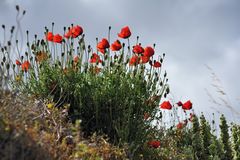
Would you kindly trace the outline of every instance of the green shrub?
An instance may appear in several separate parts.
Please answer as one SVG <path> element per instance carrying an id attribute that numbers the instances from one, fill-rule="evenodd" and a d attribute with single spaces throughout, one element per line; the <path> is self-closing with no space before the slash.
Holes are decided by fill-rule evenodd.
<path id="1" fill-rule="evenodd" d="M 18 60 L 22 64 L 11 68 L 14 70 L 14 78 L 12 87 L 22 92 L 30 94 L 43 99 L 47 99 L 53 102 L 55 107 L 60 108 L 69 103 L 69 119 L 73 122 L 81 118 L 81 127 L 86 136 L 89 136 L 96 132 L 100 134 L 107 134 L 112 143 L 120 145 L 129 144 L 131 150 L 136 150 L 148 141 L 147 136 L 151 131 L 151 123 L 159 117 L 156 116 L 159 111 L 159 103 L 162 97 L 166 97 L 169 92 L 168 81 L 166 73 L 161 77 L 161 66 L 163 62 L 164 55 L 158 57 L 158 61 L 154 60 L 153 55 L 155 46 L 145 48 L 144 53 L 135 53 L 131 50 L 132 46 L 128 45 L 126 50 L 124 43 L 120 43 L 122 47 L 119 51 L 111 51 L 109 46 L 103 52 L 98 48 L 97 53 L 93 53 L 93 48 L 89 45 L 87 50 L 83 34 L 79 34 L 78 40 L 74 38 L 63 39 L 59 42 L 53 42 L 48 38 L 45 40 L 36 40 L 32 43 L 28 42 L 28 52 Z M 147 61 L 143 62 L 142 58 L 146 54 L 150 54 Z M 147 120 L 144 119 L 144 114 L 148 114 L 151 118 Z M 46 28 L 46 35 L 51 34 Z M 97 46 L 104 41 L 102 40 Z"/>

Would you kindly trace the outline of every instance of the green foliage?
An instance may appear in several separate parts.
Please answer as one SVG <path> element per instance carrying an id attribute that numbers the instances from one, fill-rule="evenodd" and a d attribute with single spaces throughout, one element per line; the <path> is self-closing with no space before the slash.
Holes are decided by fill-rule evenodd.
<path id="1" fill-rule="evenodd" d="M 232 159 L 232 151 L 230 143 L 230 139 L 229 135 L 228 130 L 229 127 L 225 118 L 224 115 L 221 115 L 220 120 L 220 124 L 219 126 L 221 130 L 220 137 L 221 142 L 223 146 L 223 158 L 221 159 L 225 160 L 229 160 Z"/>
<path id="2" fill-rule="evenodd" d="M 159 104 L 162 97 L 166 97 L 169 92 L 167 74 L 161 75 L 161 66 L 163 63 L 164 55 L 158 57 L 158 62 L 160 66 L 155 66 L 151 64 L 156 62 L 152 56 L 148 63 L 140 63 L 141 54 L 137 55 L 130 50 L 133 46 L 128 45 L 128 50 L 124 48 L 125 43 L 122 43 L 123 48 L 116 53 L 107 48 L 105 53 L 95 52 L 90 45 L 86 51 L 84 35 L 79 35 L 78 39 L 71 38 L 65 39 L 58 44 L 49 40 L 40 40 L 36 39 L 32 43 L 28 42 L 28 51 L 21 58 L 21 66 L 11 68 L 14 73 L 12 87 L 23 93 L 26 93 L 41 99 L 45 99 L 54 103 L 54 107 L 62 109 L 65 104 L 69 104 L 68 113 L 68 117 L 73 123 L 80 118 L 81 126 L 85 136 L 90 136 L 94 133 L 105 134 L 109 137 L 111 142 L 116 145 L 120 145 L 129 144 L 131 150 L 135 152 L 138 148 L 146 143 L 150 139 L 146 139 L 147 135 L 151 132 L 151 123 L 158 118 L 156 115 L 160 111 Z M 131 64 L 131 57 L 137 57 L 137 64 Z M 150 119 L 146 121 L 143 117 L 146 113 L 150 115 Z M 25 61 L 29 63 L 28 69 L 23 69 Z M 92 62 L 94 57 L 98 56 L 96 62 Z M 50 32 L 46 28 L 46 34 Z"/>
<path id="3" fill-rule="evenodd" d="M 195 115 L 193 116 L 192 125 L 192 143 L 193 159 L 195 159 L 196 160 L 205 158 L 204 155 L 204 150 L 202 140 L 200 134 L 200 129 L 198 117 Z"/>
<path id="4" fill-rule="evenodd" d="M 232 146 L 234 155 L 233 158 L 235 160 L 240 160 L 240 126 L 239 126 L 235 124 L 233 124 L 231 129 L 232 131 L 232 140 L 233 148 Z"/>
<path id="5" fill-rule="evenodd" d="M 203 158 L 205 159 L 209 159 L 209 156 L 207 156 L 211 154 L 209 152 L 209 147 L 211 144 L 211 139 L 212 137 L 211 132 L 211 128 L 209 124 L 206 120 L 204 115 L 202 114 L 200 118 L 200 133 L 203 144 Z"/>

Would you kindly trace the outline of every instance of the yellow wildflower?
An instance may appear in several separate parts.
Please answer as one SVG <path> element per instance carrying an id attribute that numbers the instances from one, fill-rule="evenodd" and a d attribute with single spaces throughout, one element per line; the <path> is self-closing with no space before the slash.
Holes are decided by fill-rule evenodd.
<path id="1" fill-rule="evenodd" d="M 47 106 L 48 109 L 52 109 L 54 107 L 54 103 L 48 103 Z"/>
<path id="2" fill-rule="evenodd" d="M 15 78 L 16 81 L 20 81 L 21 79 L 21 78 L 18 74 Z"/>

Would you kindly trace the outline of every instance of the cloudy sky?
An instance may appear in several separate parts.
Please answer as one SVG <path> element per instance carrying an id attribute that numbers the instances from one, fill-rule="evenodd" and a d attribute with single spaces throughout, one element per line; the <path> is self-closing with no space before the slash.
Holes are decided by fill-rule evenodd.
<path id="1" fill-rule="evenodd" d="M 210 117 L 212 112 L 220 111 L 226 114 L 232 120 L 236 120 L 237 116 L 233 114 L 226 107 L 216 105 L 209 101 L 209 97 L 206 92 L 208 90 L 216 100 L 220 100 L 219 95 L 211 84 L 217 82 L 212 80 L 211 73 L 206 66 L 210 66 L 219 78 L 227 96 L 220 96 L 231 104 L 235 110 L 240 112 L 240 82 L 239 84 L 240 74 L 239 66 L 240 58 L 240 0 L 234 0 L 148 0 L 64 0 L 0 0 L 0 22 L 5 24 L 9 27 L 15 23 L 15 4 L 19 4 L 23 8 L 28 11 L 22 23 L 24 30 L 30 30 L 32 36 L 36 33 L 43 36 L 44 26 L 51 27 L 51 22 L 55 22 L 57 31 L 61 32 L 63 27 L 72 23 L 81 25 L 84 29 L 87 39 L 90 44 L 94 44 L 96 37 L 102 38 L 107 36 L 108 25 L 112 25 L 112 33 L 117 33 L 123 26 L 128 25 L 131 29 L 133 34 L 132 38 L 134 41 L 136 36 L 140 36 L 140 40 L 143 45 L 150 45 L 156 43 L 156 50 L 158 54 L 166 53 L 166 58 L 164 68 L 167 70 L 172 93 L 171 98 L 184 101 L 189 99 L 193 102 L 196 113 L 203 111 Z M 113 38 L 117 38 L 114 34 Z"/>

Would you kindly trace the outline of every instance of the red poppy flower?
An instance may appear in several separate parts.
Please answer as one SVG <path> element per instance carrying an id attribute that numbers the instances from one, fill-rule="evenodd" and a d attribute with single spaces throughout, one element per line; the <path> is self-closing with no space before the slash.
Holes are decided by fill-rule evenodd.
<path id="1" fill-rule="evenodd" d="M 137 65 L 139 60 L 139 57 L 137 55 L 133 55 L 130 59 L 129 64 L 130 66 Z"/>
<path id="2" fill-rule="evenodd" d="M 95 53 L 94 52 L 90 60 L 90 63 L 101 63 L 103 61 L 99 58 L 101 57 Z"/>
<path id="3" fill-rule="evenodd" d="M 145 63 L 149 62 L 150 58 L 146 56 L 141 56 L 140 58 L 140 62 L 141 64 L 145 64 Z"/>
<path id="4" fill-rule="evenodd" d="M 71 37 L 71 29 L 66 33 L 65 32 L 64 37 L 68 39 Z"/>
<path id="5" fill-rule="evenodd" d="M 27 72 L 30 66 L 30 62 L 28 61 L 24 61 L 21 66 L 23 71 Z"/>
<path id="6" fill-rule="evenodd" d="M 107 39 L 103 38 L 97 45 L 97 47 L 98 51 L 99 51 L 104 54 L 105 54 L 106 50 L 106 49 L 110 47 L 109 43 Z"/>
<path id="7" fill-rule="evenodd" d="M 111 46 L 111 50 L 114 51 L 119 51 L 122 47 L 122 46 L 119 40 L 116 40 Z"/>
<path id="8" fill-rule="evenodd" d="M 160 146 L 160 141 L 156 140 L 153 140 L 148 142 L 148 146 L 154 148 L 159 148 Z"/>
<path id="9" fill-rule="evenodd" d="M 181 122 L 179 122 L 176 127 L 178 128 L 176 129 L 182 129 L 184 126 L 185 125 Z"/>
<path id="10" fill-rule="evenodd" d="M 136 45 L 134 46 L 132 52 L 133 50 L 133 53 L 141 54 L 144 53 L 144 48 L 139 45 Z"/>
<path id="11" fill-rule="evenodd" d="M 47 40 L 49 41 L 53 41 L 53 38 L 54 36 L 52 32 L 47 32 L 46 37 Z"/>
<path id="12" fill-rule="evenodd" d="M 146 56 L 150 57 L 153 56 L 155 51 L 154 50 L 152 47 L 149 46 L 145 48 L 144 51 L 143 55 Z"/>
<path id="13" fill-rule="evenodd" d="M 77 56 L 75 56 L 73 61 L 76 63 L 78 63 L 79 59 L 79 57 Z"/>
<path id="14" fill-rule="evenodd" d="M 190 100 L 189 100 L 182 105 L 182 109 L 187 110 L 191 110 L 192 108 L 192 104 Z"/>
<path id="15" fill-rule="evenodd" d="M 83 33 L 83 30 L 81 26 L 77 25 L 78 26 L 75 26 L 69 29 L 69 31 L 63 36 L 67 38 L 73 37 L 71 38 L 76 38 L 77 37 Z"/>
<path id="16" fill-rule="evenodd" d="M 157 61 L 156 60 L 152 66 L 156 68 L 157 68 L 161 67 L 161 63 Z"/>
<path id="17" fill-rule="evenodd" d="M 54 35 L 53 40 L 53 42 L 58 43 L 62 43 L 63 38 L 62 37 L 61 35 L 57 34 L 58 35 Z"/>
<path id="18" fill-rule="evenodd" d="M 72 29 L 72 37 L 75 38 L 82 34 L 83 32 L 83 30 L 81 26 L 77 25 L 78 26 L 74 26 Z"/>
<path id="19" fill-rule="evenodd" d="M 181 101 L 180 101 L 176 103 L 178 106 L 182 106 L 183 105 Z"/>
<path id="20" fill-rule="evenodd" d="M 118 33 L 118 37 L 126 39 L 130 37 L 131 36 L 131 32 L 128 26 L 122 28 L 120 33 Z"/>
<path id="21" fill-rule="evenodd" d="M 22 63 L 18 60 L 16 60 L 16 65 L 20 66 L 21 64 Z"/>
<path id="22" fill-rule="evenodd" d="M 166 109 L 171 110 L 172 108 L 172 106 L 170 102 L 168 101 L 164 101 L 160 106 L 161 109 Z"/>

